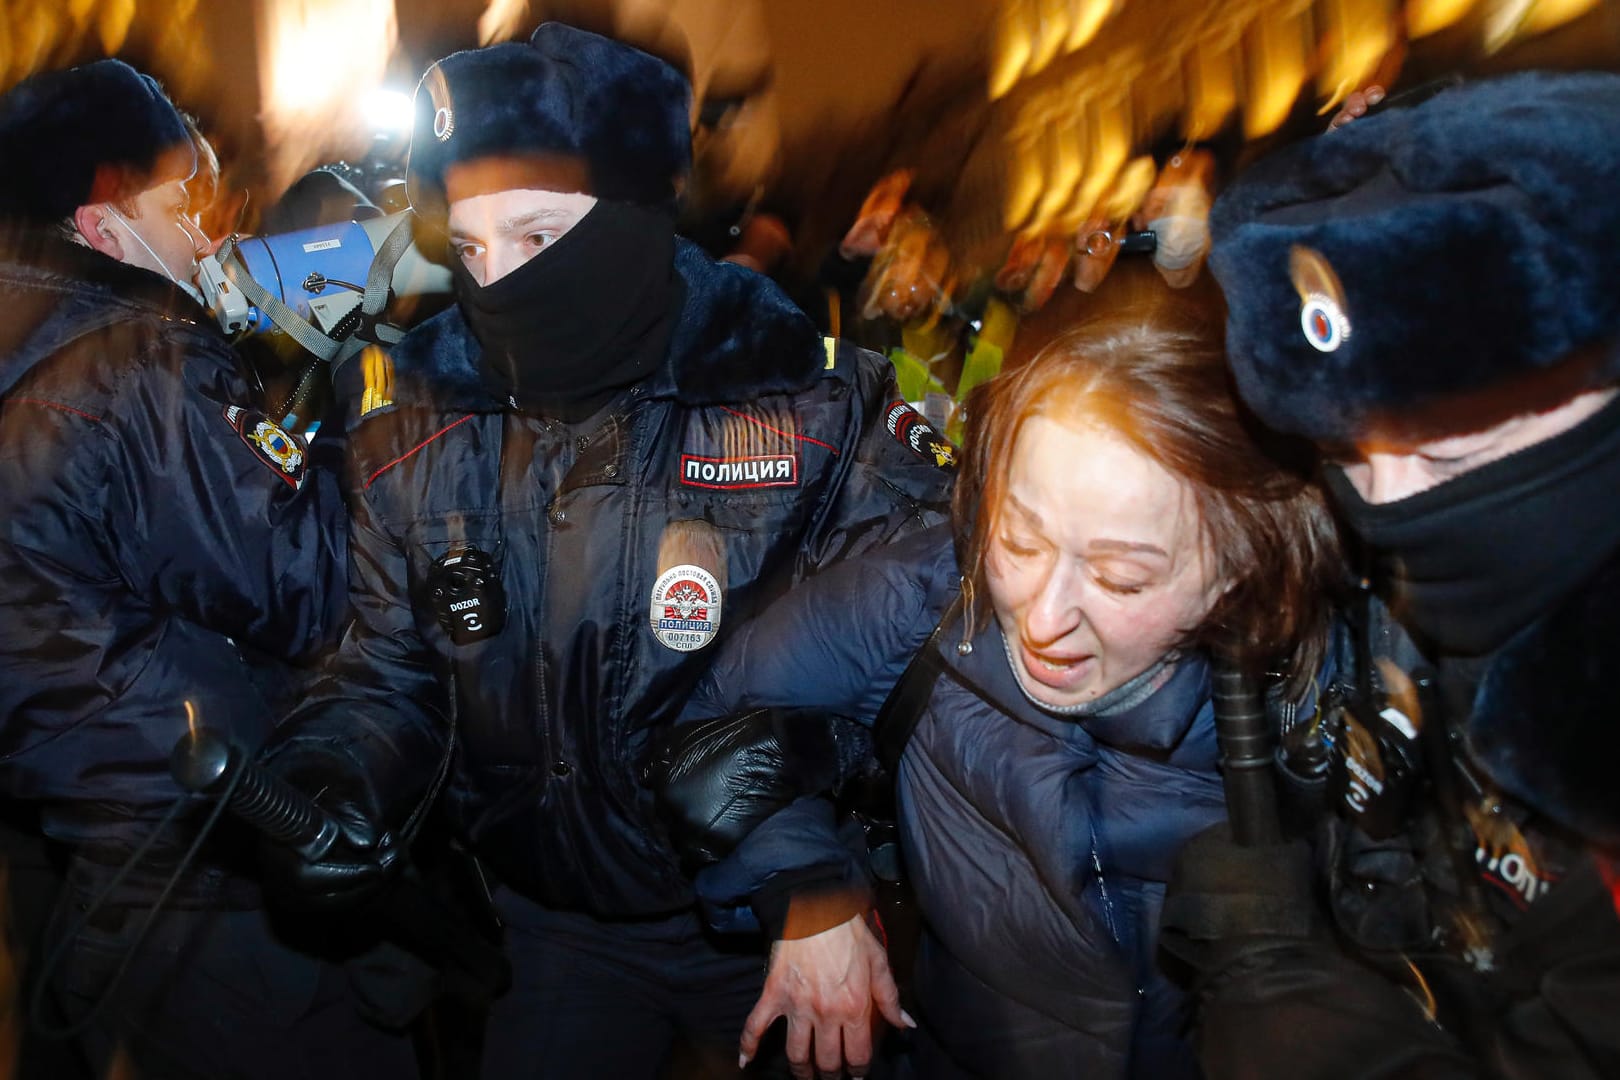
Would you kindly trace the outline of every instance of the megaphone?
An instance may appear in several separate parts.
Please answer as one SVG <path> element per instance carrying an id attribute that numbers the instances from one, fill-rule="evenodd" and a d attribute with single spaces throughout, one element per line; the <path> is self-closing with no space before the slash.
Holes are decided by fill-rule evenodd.
<path id="1" fill-rule="evenodd" d="M 229 274 L 217 254 L 199 259 L 199 285 L 223 332 L 232 337 L 285 330 L 241 285 L 242 273 L 303 320 L 329 336 L 360 307 L 372 267 L 386 241 L 409 210 L 360 222 L 348 221 L 272 235 L 238 238 L 230 250 L 230 260 L 238 265 Z M 391 271 L 390 290 L 394 298 L 451 292 L 450 270 L 426 259 L 413 243 L 403 249 Z"/>

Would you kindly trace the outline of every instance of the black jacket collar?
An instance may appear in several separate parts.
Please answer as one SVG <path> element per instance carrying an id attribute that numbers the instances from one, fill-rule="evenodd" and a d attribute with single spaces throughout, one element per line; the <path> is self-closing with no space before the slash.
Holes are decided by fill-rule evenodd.
<path id="1" fill-rule="evenodd" d="M 1571 597 L 1511 639 L 1487 664 L 1465 732 L 1473 754 L 1503 788 L 1539 812 L 1608 848 L 1620 849 L 1620 626 L 1620 552 L 1615 552 L 1592 578 Z"/>

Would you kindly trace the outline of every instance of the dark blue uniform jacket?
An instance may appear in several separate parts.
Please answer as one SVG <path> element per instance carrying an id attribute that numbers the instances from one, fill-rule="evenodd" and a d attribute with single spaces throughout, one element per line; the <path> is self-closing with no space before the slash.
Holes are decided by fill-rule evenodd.
<path id="1" fill-rule="evenodd" d="M 1225 816 L 1206 663 L 1189 655 L 1148 699 L 1120 714 L 1106 717 L 1060 717 L 1033 704 L 1016 682 L 993 619 L 964 657 L 954 647 L 961 628 L 947 632 L 946 665 L 901 762 L 897 786 L 905 861 L 926 925 L 915 985 L 929 1033 L 957 1064 L 980 1076 L 1178 1076 L 1190 1066 L 1179 1032 L 1183 1002 L 1155 965 L 1158 915 L 1174 856 L 1190 837 Z M 815 706 L 869 720 L 953 597 L 960 577 L 947 530 L 934 529 L 827 572 L 745 629 L 715 664 L 688 710 L 694 719 L 768 705 Z M 837 860 L 841 850 L 824 827 L 821 847 L 803 801 L 762 825 L 731 858 L 699 877 L 705 900 L 735 903 L 778 873 L 801 873 L 818 858 Z"/>
<path id="2" fill-rule="evenodd" d="M 648 916 L 689 906 L 693 895 L 661 833 L 637 774 L 650 732 L 673 721 L 722 641 L 789 586 L 825 565 L 941 518 L 950 474 L 890 433 L 912 431 L 885 361 L 869 353 L 827 343 L 767 279 L 709 258 L 683 242 L 675 260 L 686 298 L 665 366 L 591 421 L 571 426 L 520 411 L 492 393 L 479 371 L 480 347 L 457 308 L 414 329 L 394 351 L 390 373 L 376 356 L 354 365 L 365 377 L 350 438 L 354 532 L 351 553 L 356 618 L 326 684 L 292 719 L 293 745 L 309 742 L 353 756 L 398 810 L 408 808 L 447 759 L 446 806 L 452 821 L 498 878 L 538 903 L 606 916 Z M 490 557 L 506 600 L 499 630 L 457 644 L 442 625 L 428 586 L 436 564 L 469 547 Z"/>
<path id="3" fill-rule="evenodd" d="M 0 245 L 0 782 L 7 797 L 41 800 L 45 829 L 59 839 L 127 847 L 180 795 L 168 772 L 168 753 L 187 726 L 187 701 L 202 724 L 229 731 L 250 747 L 262 741 L 276 714 L 257 689 L 246 653 L 302 659 L 336 640 L 345 611 L 345 517 L 335 471 L 309 468 L 309 448 L 265 420 L 258 380 L 193 301 L 160 277 L 57 238 L 35 234 Z"/>

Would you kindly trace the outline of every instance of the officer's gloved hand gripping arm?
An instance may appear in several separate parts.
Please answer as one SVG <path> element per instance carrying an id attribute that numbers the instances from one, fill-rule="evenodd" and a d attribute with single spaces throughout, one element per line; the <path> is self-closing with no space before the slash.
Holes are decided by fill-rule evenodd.
<path id="1" fill-rule="evenodd" d="M 260 763 L 322 806 L 340 827 L 341 838 L 317 860 L 306 860 L 287 848 L 266 851 L 266 883 L 285 905 L 331 907 L 368 900 L 399 866 L 409 822 L 432 792 L 449 744 L 449 697 L 432 668 L 410 609 L 405 555 L 399 543 L 372 526 L 362 498 L 355 503 L 349 561 L 354 620 L 316 689 L 278 728 L 262 752 Z"/>

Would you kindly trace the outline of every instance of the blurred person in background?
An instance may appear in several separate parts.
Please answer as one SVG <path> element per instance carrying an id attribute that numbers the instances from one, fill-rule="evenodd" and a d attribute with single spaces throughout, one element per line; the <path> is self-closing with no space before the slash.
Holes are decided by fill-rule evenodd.
<path id="1" fill-rule="evenodd" d="M 705 934 L 687 881 L 639 786 L 638 764 L 652 732 L 671 724 L 724 638 L 797 580 L 840 559 L 942 518 L 950 474 L 936 465 L 882 358 L 827 341 L 766 277 L 711 258 L 674 235 L 674 207 L 690 163 L 688 85 L 672 67 L 627 45 L 551 22 L 528 41 L 457 53 L 430 67 L 417 92 L 408 173 L 413 208 L 448 239 L 458 305 L 412 330 L 384 363 L 357 365 L 350 433 L 355 621 L 324 685 L 291 717 L 266 762 L 350 822 L 345 841 L 320 862 L 286 867 L 288 893 L 333 905 L 365 895 L 382 876 L 398 824 L 442 786 L 446 815 L 492 881 L 515 981 L 488 1021 L 483 1074 L 492 1077 L 656 1077 L 678 1039 L 697 1048 L 707 1076 L 733 1072 L 737 1039 L 764 980 L 757 941 L 722 948 Z"/>
<path id="2" fill-rule="evenodd" d="M 1474 1076 L 1617 1076 L 1620 1062 L 1613 1003 L 1620 995 L 1620 809 L 1612 771 L 1620 751 L 1612 675 L 1620 655 L 1620 401 L 1620 215 L 1612 192 L 1620 171 L 1620 75 L 1528 73 L 1446 90 L 1404 108 L 1390 106 L 1280 152 L 1243 174 L 1214 206 L 1212 267 L 1230 304 L 1228 348 L 1241 394 L 1268 425 L 1314 439 L 1327 451 L 1326 486 L 1362 552 L 1369 583 L 1355 616 L 1355 661 L 1326 693 L 1335 704 L 1322 722 L 1283 734 L 1279 774 L 1310 808 L 1293 826 L 1315 843 L 1239 848 L 1216 833 L 1190 844 L 1166 909 L 1166 943 L 1198 969 L 1200 1060 L 1211 1077 Z"/>
<path id="3" fill-rule="evenodd" d="M 1225 817 L 1211 694 L 1211 657 L 1222 652 L 1247 670 L 1285 672 L 1276 694 L 1310 712 L 1311 688 L 1328 649 L 1328 589 L 1341 571 L 1332 522 L 1308 473 L 1281 463 L 1253 440 L 1230 390 L 1216 326 L 1165 297 L 1157 280 L 1150 295 L 1057 335 L 1028 362 L 982 386 L 972 398 L 952 522 L 821 574 L 742 630 L 706 676 L 686 715 L 716 720 L 684 726 L 655 771 L 678 836 L 706 862 L 746 833 L 736 851 L 698 876 L 700 893 L 717 908 L 801 909 L 798 918 L 845 919 L 828 935 L 779 941 L 765 994 L 744 1035 L 747 1055 L 778 1011 L 788 1013 L 790 1057 L 826 1075 L 867 1073 L 874 999 L 888 1014 L 895 991 L 869 902 L 819 799 L 800 799 L 760 821 L 796 793 L 812 794 L 840 750 L 816 743 L 850 736 L 807 708 L 872 721 L 890 693 L 915 703 L 896 778 L 901 849 L 924 924 L 914 983 L 920 1026 L 913 1069 L 917 1077 L 1197 1076 L 1184 1033 L 1188 1002 L 1157 964 L 1157 919 L 1173 859 L 1184 841 Z M 823 988 L 812 1009 L 790 1002 L 796 981 Z M 778 761 L 787 785 L 759 776 L 761 761 Z"/>
<path id="4" fill-rule="evenodd" d="M 168 773 L 168 754 L 193 714 L 203 726 L 257 747 L 284 706 L 263 689 L 297 685 L 283 662 L 311 658 L 336 640 L 346 610 L 345 517 L 335 476 L 311 463 L 311 449 L 263 415 L 259 384 L 201 307 L 191 278 L 207 245 L 188 204 L 197 151 L 182 118 L 154 80 L 113 59 L 30 78 L 0 100 L 0 442 L 0 778 L 7 798 L 37 802 L 44 834 L 69 852 L 66 887 L 46 946 L 55 1024 L 84 1024 L 81 1041 L 96 1076 L 124 1057 L 139 1076 L 414 1075 L 409 1044 L 365 1026 L 354 1007 L 344 970 L 292 949 L 261 907 L 241 838 L 222 827 L 183 874 L 180 865 L 205 813 L 182 814 L 116 889 L 112 880 L 183 794 Z M 174 890 L 149 930 L 143 929 L 159 895 L 172 880 Z"/>
<path id="5" fill-rule="evenodd" d="M 1135 215 L 1136 228 L 1154 232 L 1153 264 L 1167 284 L 1175 288 L 1186 288 L 1196 280 L 1209 250 L 1210 240 L 1208 219 L 1215 181 L 1215 157 L 1209 150 L 1188 147 L 1168 159 Z"/>

